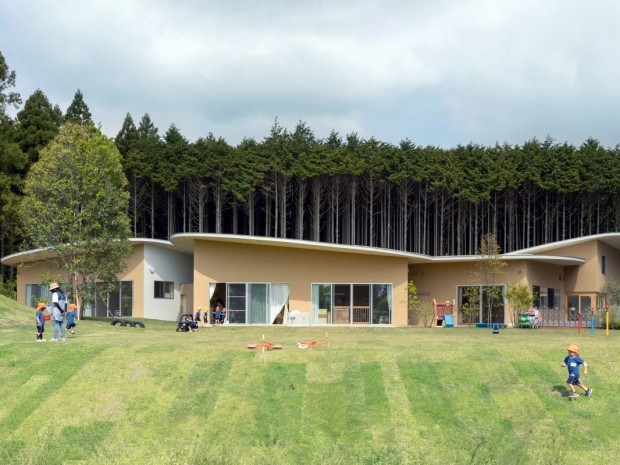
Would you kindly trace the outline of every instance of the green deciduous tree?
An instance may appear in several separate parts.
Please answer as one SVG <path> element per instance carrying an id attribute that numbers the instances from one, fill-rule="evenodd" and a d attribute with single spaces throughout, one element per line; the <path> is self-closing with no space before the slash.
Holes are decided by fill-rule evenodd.
<path id="1" fill-rule="evenodd" d="M 506 299 L 509 305 L 511 320 L 514 327 L 516 327 L 518 323 L 518 317 L 519 313 L 524 311 L 531 307 L 534 297 L 530 287 L 523 283 L 517 283 L 509 286 L 506 292 Z"/>
<path id="2" fill-rule="evenodd" d="M 493 323 L 492 318 L 492 306 L 502 301 L 502 287 L 499 286 L 499 279 L 506 264 L 500 257 L 500 249 L 494 234 L 487 234 L 482 237 L 481 244 L 477 253 L 477 265 L 481 282 L 484 286 L 483 291 L 483 303 L 487 311 L 488 323 Z"/>
<path id="3" fill-rule="evenodd" d="M 52 249 L 57 268 L 64 271 L 69 278 L 72 300 L 79 302 L 82 297 L 88 298 L 94 283 L 116 283 L 118 274 L 123 271 L 126 257 L 131 253 L 131 246 L 127 240 L 130 233 L 128 218 L 126 214 L 128 195 L 126 188 L 127 181 L 121 166 L 121 157 L 112 140 L 104 136 L 93 126 L 67 122 L 49 145 L 41 151 L 39 161 L 33 165 L 26 177 L 23 200 L 20 211 L 25 230 L 35 247 Z"/>

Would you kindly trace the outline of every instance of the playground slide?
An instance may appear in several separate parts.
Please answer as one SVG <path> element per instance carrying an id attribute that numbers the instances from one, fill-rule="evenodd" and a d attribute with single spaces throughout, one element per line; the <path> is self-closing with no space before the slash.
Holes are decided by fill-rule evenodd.
<path id="1" fill-rule="evenodd" d="M 445 313 L 444 318 L 445 327 L 454 327 L 454 324 L 452 315 L 448 314 L 446 314 Z"/>

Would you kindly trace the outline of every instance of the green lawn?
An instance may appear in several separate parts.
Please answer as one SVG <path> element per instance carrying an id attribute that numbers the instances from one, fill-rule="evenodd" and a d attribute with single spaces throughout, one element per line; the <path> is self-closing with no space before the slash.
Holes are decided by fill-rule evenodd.
<path id="1" fill-rule="evenodd" d="M 80 321 L 76 336 L 63 343 L 36 343 L 30 316 L 0 300 L 0 322 L 13 321 L 0 327 L 0 464 L 417 464 L 620 464 L 620 419 L 619 332 L 584 331 L 507 329 L 494 336 L 489 329 L 447 328 L 329 328 L 330 346 L 301 350 L 295 347 L 297 340 L 324 337 L 324 329 L 273 327 L 211 327 L 195 333 L 176 333 L 174 323 L 146 321 L 146 329 L 113 326 L 101 321 Z M 591 370 L 584 380 L 595 389 L 592 397 L 568 401 L 565 390 L 566 369 L 560 367 L 568 343 L 577 343 Z M 263 333 L 267 339 L 282 345 L 282 350 L 264 352 L 245 350 L 246 343 L 259 342 Z"/>

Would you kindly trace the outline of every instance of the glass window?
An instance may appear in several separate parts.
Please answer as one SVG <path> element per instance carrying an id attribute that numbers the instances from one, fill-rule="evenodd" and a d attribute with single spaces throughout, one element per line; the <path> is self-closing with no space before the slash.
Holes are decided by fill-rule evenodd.
<path id="1" fill-rule="evenodd" d="M 603 275 L 606 275 L 606 256 L 603 255 L 601 258 L 601 271 Z"/>
<path id="2" fill-rule="evenodd" d="M 312 284 L 312 324 L 391 324 L 391 305 L 392 284 L 328 284 Z"/>
<path id="3" fill-rule="evenodd" d="M 466 324 L 483 323 L 498 323 L 502 324 L 505 323 L 505 312 L 504 297 L 505 287 L 501 285 L 499 286 L 459 286 L 458 291 L 459 300 L 458 307 L 460 310 L 459 321 Z"/>
<path id="4" fill-rule="evenodd" d="M 129 317 L 133 316 L 133 281 L 122 281 L 115 283 L 113 287 L 108 284 L 97 283 L 95 286 L 89 285 L 82 296 L 82 315 L 86 317 L 98 317 L 102 318 L 116 316 L 125 316 Z"/>
<path id="5" fill-rule="evenodd" d="M 332 307 L 332 284 L 312 284 L 312 324 L 327 324 L 331 323 Z"/>
<path id="6" fill-rule="evenodd" d="M 237 324 L 246 323 L 246 283 L 230 283 L 227 285 L 228 295 L 227 301 L 228 303 L 228 322 Z"/>
<path id="7" fill-rule="evenodd" d="M 372 324 L 390 324 L 391 316 L 390 307 L 391 285 L 387 284 L 372 284 Z"/>
<path id="8" fill-rule="evenodd" d="M 480 316 L 480 288 L 477 286 L 458 286 L 458 308 L 460 309 L 459 314 L 459 324 L 473 324 L 479 322 Z"/>
<path id="9" fill-rule="evenodd" d="M 533 299 L 533 308 L 537 309 L 541 309 L 540 292 L 540 287 L 538 286 L 534 286 L 532 287 Z"/>
<path id="10" fill-rule="evenodd" d="M 353 284 L 353 297 L 352 320 L 353 323 L 364 324 L 370 323 L 370 286 L 366 284 Z"/>
<path id="11" fill-rule="evenodd" d="M 334 305 L 333 307 L 334 315 L 333 323 L 338 324 L 349 324 L 351 321 L 351 284 L 333 284 L 333 291 Z"/>
<path id="12" fill-rule="evenodd" d="M 121 316 L 126 317 L 131 317 L 133 314 L 133 281 L 122 281 L 120 288 L 120 304 Z"/>
<path id="13" fill-rule="evenodd" d="M 48 286 L 43 284 L 26 284 L 25 304 L 32 307 L 36 307 L 37 302 L 44 302 L 47 304 L 50 300 L 50 296 Z"/>
<path id="14" fill-rule="evenodd" d="M 572 295 L 567 297 L 568 304 L 567 317 L 568 321 L 578 321 L 579 305 L 579 296 L 575 295 Z"/>
<path id="15" fill-rule="evenodd" d="M 267 298 L 267 284 L 255 284 L 253 283 L 248 285 L 249 290 L 248 299 L 250 304 L 249 319 L 249 323 L 254 324 L 266 324 L 267 322 L 268 309 Z"/>
<path id="16" fill-rule="evenodd" d="M 154 298 L 158 298 L 173 299 L 174 297 L 174 283 L 165 281 L 154 281 Z"/>

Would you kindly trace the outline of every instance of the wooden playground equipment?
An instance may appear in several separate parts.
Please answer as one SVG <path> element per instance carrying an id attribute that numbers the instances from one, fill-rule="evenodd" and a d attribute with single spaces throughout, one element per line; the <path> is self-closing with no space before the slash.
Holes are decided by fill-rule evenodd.
<path id="1" fill-rule="evenodd" d="M 455 315 L 455 300 L 450 301 L 438 302 L 434 299 L 433 300 L 434 317 L 431 326 L 444 326 L 447 320 L 449 320 L 453 326 L 453 322 Z M 447 314 L 450 318 L 445 318 Z"/>
<path id="2" fill-rule="evenodd" d="M 325 338 L 314 340 L 304 340 L 297 342 L 296 346 L 301 349 L 305 349 L 309 347 L 317 347 L 321 345 L 327 345 L 329 348 L 329 339 L 328 334 L 329 333 L 325 332 Z"/>
<path id="3" fill-rule="evenodd" d="M 251 343 L 246 345 L 246 348 L 251 349 L 258 349 L 264 352 L 266 350 L 282 349 L 282 345 L 277 345 L 271 342 L 265 340 L 264 334 L 262 337 L 262 342 L 260 343 Z"/>

